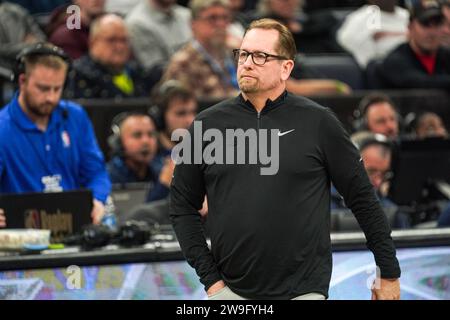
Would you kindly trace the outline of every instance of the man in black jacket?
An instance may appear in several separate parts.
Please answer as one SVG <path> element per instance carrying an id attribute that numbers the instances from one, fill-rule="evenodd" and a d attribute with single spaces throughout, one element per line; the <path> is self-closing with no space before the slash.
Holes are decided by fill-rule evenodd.
<path id="1" fill-rule="evenodd" d="M 366 235 L 368 246 L 373 252 L 382 277 L 373 290 L 373 299 L 398 299 L 400 292 L 399 282 L 400 270 L 387 221 L 361 162 L 359 154 L 340 123 L 331 111 L 309 100 L 286 92 L 285 87 L 293 67 L 296 49 L 292 36 L 285 26 L 271 19 L 262 19 L 252 23 L 246 33 L 240 49 L 234 50 L 238 66 L 238 81 L 242 93 L 237 97 L 222 102 L 200 113 L 189 131 L 185 133 L 176 157 L 177 163 L 171 187 L 170 215 L 182 250 L 188 262 L 195 268 L 211 299 L 323 299 L 327 297 L 332 268 L 330 238 L 330 182 L 332 181 L 354 213 Z M 207 245 L 198 211 L 202 206 L 205 193 L 208 199 L 208 230 L 211 236 L 211 251 Z M 198 140 L 199 129 L 206 129 L 202 141 Z M 248 149 L 242 148 L 242 141 L 249 140 Z M 220 149 L 221 134 L 227 142 Z M 229 137 L 234 134 L 237 139 L 230 141 Z M 199 159 L 199 149 L 204 158 Z M 189 150 L 183 147 L 190 146 L 195 148 Z"/>
<path id="2" fill-rule="evenodd" d="M 384 83 L 387 88 L 414 88 L 443 89 L 450 90 L 450 49 L 442 47 L 442 40 L 444 36 L 444 18 L 441 4 L 436 0 L 416 0 L 410 8 L 409 42 L 401 45 L 389 54 L 379 68 L 378 71 Z"/>

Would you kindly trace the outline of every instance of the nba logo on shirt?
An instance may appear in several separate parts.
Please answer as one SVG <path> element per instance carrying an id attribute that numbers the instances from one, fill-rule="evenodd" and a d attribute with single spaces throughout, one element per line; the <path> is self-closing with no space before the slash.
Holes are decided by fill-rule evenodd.
<path id="1" fill-rule="evenodd" d="M 70 146 L 70 137 L 67 131 L 63 131 L 61 135 L 64 147 L 67 148 L 71 147 Z"/>

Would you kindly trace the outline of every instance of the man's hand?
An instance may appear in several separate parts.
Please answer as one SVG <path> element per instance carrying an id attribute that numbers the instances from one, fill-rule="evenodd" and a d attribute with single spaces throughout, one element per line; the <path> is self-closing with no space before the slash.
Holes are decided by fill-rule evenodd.
<path id="1" fill-rule="evenodd" d="M 4 210 L 0 208 L 0 228 L 2 228 L 6 227 L 6 217 L 4 215 Z"/>
<path id="2" fill-rule="evenodd" d="M 210 296 L 217 292 L 226 286 L 224 282 L 225 281 L 220 280 L 212 285 L 207 291 L 207 295 Z"/>
<path id="3" fill-rule="evenodd" d="M 167 187 L 168 188 L 170 188 L 170 186 L 174 171 L 175 167 L 175 164 L 170 157 L 167 157 L 164 162 L 164 165 L 161 171 L 159 178 L 160 183 Z"/>
<path id="4" fill-rule="evenodd" d="M 199 210 L 199 212 L 203 219 L 206 219 L 206 217 L 208 213 L 208 209 L 207 196 L 205 196 L 203 204 L 202 209 Z"/>
<path id="5" fill-rule="evenodd" d="M 93 202 L 93 207 L 91 213 L 91 217 L 94 225 L 95 224 L 100 224 L 101 220 L 105 213 L 105 208 L 103 203 L 96 199 L 94 199 Z"/>
<path id="6" fill-rule="evenodd" d="M 372 300 L 400 300 L 400 279 L 385 279 L 381 278 L 375 280 L 372 289 Z M 376 285 L 377 283 L 378 281 L 378 285 Z"/>

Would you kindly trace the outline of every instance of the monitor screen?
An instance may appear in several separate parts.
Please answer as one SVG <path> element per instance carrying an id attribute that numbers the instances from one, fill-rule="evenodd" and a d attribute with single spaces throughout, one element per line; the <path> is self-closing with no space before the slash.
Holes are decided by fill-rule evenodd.
<path id="1" fill-rule="evenodd" d="M 117 265 L 87 266 L 80 267 L 7 271 L 0 272 L 0 299 L 34 299 L 39 300 L 84 299 L 100 300 L 109 299 L 153 300 L 206 299 L 206 295 L 194 270 L 184 261 L 172 261 L 168 262 L 136 263 Z M 430 247 L 397 249 L 397 255 L 402 269 L 401 286 L 402 299 L 412 300 L 433 299 L 450 300 L 450 247 Z M 329 293 L 329 300 L 345 300 L 350 299 L 363 300 L 372 298 L 369 288 L 375 276 L 375 267 L 372 252 L 365 250 L 360 251 L 333 252 L 333 271 Z"/>

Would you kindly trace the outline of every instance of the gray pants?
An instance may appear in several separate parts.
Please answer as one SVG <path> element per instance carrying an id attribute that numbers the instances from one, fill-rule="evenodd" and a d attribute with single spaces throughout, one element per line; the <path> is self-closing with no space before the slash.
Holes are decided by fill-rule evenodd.
<path id="1" fill-rule="evenodd" d="M 229 287 L 224 287 L 217 292 L 212 295 L 208 297 L 208 300 L 247 300 L 247 299 L 241 296 L 240 296 L 229 289 Z M 301 295 L 294 298 L 291 300 L 325 300 L 325 296 L 321 294 L 317 293 L 309 293 L 307 294 Z"/>

